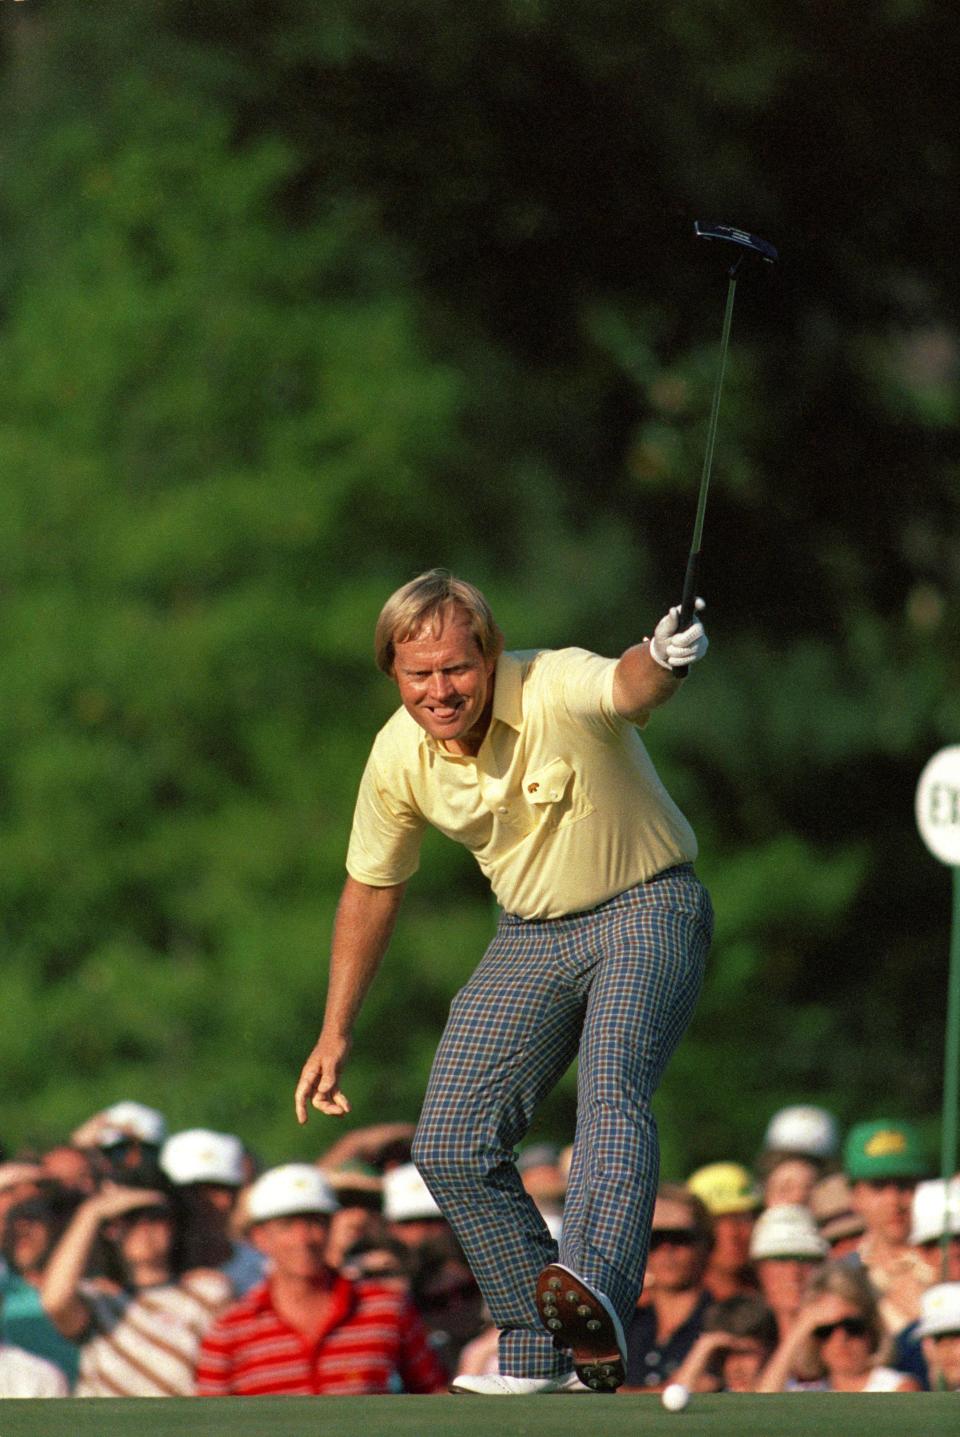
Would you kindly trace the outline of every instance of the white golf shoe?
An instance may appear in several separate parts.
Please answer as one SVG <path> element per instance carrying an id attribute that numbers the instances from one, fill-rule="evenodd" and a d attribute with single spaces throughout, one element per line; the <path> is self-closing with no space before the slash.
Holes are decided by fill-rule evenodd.
<path id="1" fill-rule="evenodd" d="M 574 1371 L 559 1378 L 536 1379 L 504 1375 L 459 1375 L 451 1382 L 449 1390 L 453 1393 L 468 1393 L 476 1395 L 529 1395 L 587 1393 L 591 1390 L 581 1382 Z"/>
<path id="2" fill-rule="evenodd" d="M 540 1275 L 537 1285 L 537 1303 L 544 1325 L 551 1333 L 557 1346 L 571 1350 L 576 1374 L 585 1386 L 596 1392 L 613 1392 L 625 1381 L 627 1354 L 623 1328 L 610 1300 L 570 1269 L 559 1263 L 552 1263 Z"/>

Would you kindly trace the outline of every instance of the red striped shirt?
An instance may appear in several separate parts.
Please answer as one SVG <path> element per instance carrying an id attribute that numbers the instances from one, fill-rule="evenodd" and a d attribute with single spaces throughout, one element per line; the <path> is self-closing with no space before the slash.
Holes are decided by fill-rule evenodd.
<path id="1" fill-rule="evenodd" d="M 325 1325 L 311 1338 L 289 1326 L 277 1312 L 272 1301 L 269 1282 L 261 1284 L 219 1316 L 202 1340 L 196 1371 L 196 1390 L 199 1396 L 384 1394 L 396 1389 L 396 1376 L 406 1392 L 425 1394 L 444 1388 L 448 1375 L 429 1344 L 424 1324 L 406 1294 L 373 1279 L 354 1282 L 338 1275 L 331 1290 L 331 1305 Z"/>

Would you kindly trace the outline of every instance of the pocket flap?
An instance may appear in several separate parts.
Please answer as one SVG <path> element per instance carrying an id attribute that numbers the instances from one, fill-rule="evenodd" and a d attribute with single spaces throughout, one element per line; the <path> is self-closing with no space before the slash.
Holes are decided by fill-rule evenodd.
<path id="1" fill-rule="evenodd" d="M 558 802 L 562 799 L 569 785 L 573 771 L 570 765 L 562 759 L 557 758 L 536 770 L 528 772 L 524 777 L 523 786 L 524 795 L 528 802 L 535 804 L 546 804 Z"/>

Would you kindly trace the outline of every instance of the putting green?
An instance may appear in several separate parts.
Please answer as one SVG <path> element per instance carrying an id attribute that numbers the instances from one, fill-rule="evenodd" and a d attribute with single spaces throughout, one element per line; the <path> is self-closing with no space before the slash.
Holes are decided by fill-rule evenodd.
<path id="1" fill-rule="evenodd" d="M 580 1437 L 593 1432 L 602 1437 L 787 1437 L 955 1437 L 960 1427 L 960 1394 L 835 1395 L 806 1393 L 774 1396 L 698 1396 L 682 1414 L 666 1413 L 656 1397 L 637 1395 L 494 1399 L 463 1396 L 287 1399 L 125 1400 L 78 1399 L 4 1402 L 0 1411 L 1 1437 L 491 1437 Z"/>

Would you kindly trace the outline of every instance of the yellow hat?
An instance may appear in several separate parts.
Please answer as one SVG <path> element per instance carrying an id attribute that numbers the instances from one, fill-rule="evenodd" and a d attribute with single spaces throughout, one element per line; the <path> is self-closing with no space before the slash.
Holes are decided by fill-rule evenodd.
<path id="1" fill-rule="evenodd" d="M 689 1177 L 686 1184 L 687 1188 L 702 1200 L 713 1216 L 757 1211 L 762 1205 L 762 1199 L 750 1173 L 744 1166 L 730 1162 L 716 1162 L 700 1168 Z"/>

